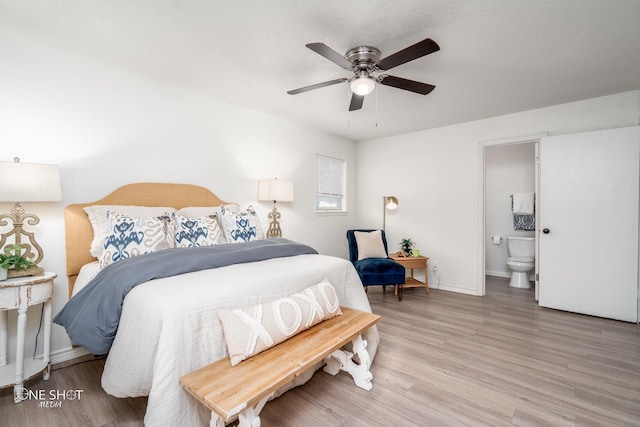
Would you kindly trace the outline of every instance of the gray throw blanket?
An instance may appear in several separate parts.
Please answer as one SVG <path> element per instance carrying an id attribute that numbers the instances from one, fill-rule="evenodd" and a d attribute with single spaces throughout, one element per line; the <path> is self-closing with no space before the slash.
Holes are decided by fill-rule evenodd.
<path id="1" fill-rule="evenodd" d="M 318 254 L 312 247 L 284 239 L 267 239 L 250 242 L 206 247 L 182 248 L 168 249 L 115 262 L 102 270 L 77 294 L 72 298 L 54 318 L 54 323 L 64 326 L 73 344 L 82 346 L 95 355 L 107 354 L 111 346 L 116 334 L 125 297 L 132 288 L 147 281 L 186 273 L 230 265 L 305 254 Z"/>

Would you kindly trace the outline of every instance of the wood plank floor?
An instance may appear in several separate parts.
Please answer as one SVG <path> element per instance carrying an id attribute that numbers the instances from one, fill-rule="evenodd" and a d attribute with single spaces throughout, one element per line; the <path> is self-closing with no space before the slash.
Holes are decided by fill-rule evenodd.
<path id="1" fill-rule="evenodd" d="M 513 425 L 524 426 L 640 426 L 640 329 L 637 325 L 541 308 L 535 303 L 532 290 L 509 288 L 507 279 L 488 277 L 486 297 L 476 297 L 434 290 L 428 296 L 419 288 L 405 291 L 403 301 L 398 302 L 392 291 L 374 287 L 368 292 L 373 311 L 383 317 L 378 326 L 382 341 L 372 368 L 374 388 L 368 392 L 356 387 L 348 375 L 340 372 L 335 378 L 320 371 L 307 383 L 268 403 L 261 414 L 262 426 L 487 426 Z M 0 391 L 0 426 L 141 426 L 147 399 L 117 399 L 104 394 L 99 385 L 104 360 L 98 359 L 57 369 L 48 381 L 33 380 L 28 384 L 31 390 L 82 389 L 81 400 L 63 402 L 61 408 L 38 408 L 36 401 L 13 404 L 10 388 Z"/>

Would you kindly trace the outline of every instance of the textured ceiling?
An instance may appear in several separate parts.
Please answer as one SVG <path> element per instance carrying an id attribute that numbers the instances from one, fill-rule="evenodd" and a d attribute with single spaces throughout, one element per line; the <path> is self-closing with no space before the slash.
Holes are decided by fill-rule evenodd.
<path id="1" fill-rule="evenodd" d="M 321 0 L 315 1 L 263 0 L 108 0 L 0 0 L 0 31 L 230 102 L 238 105 L 288 119 L 319 130 L 358 141 L 469 121 L 631 90 L 640 89 L 640 0 Z M 384 57 L 429 36 L 441 46 L 440 51 L 392 69 L 389 74 L 437 85 L 427 97 L 389 87 L 381 87 L 367 97 L 361 111 L 347 112 L 350 96 L 346 83 L 293 96 L 286 94 L 287 90 L 350 75 L 346 71 L 306 48 L 305 43 L 322 42 L 341 53 L 362 44 L 378 47 Z"/>

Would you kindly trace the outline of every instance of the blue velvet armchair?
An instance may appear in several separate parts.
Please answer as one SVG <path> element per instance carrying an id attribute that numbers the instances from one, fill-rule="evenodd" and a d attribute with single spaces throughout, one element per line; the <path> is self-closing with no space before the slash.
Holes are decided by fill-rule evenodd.
<path id="1" fill-rule="evenodd" d="M 349 249 L 349 259 L 353 264 L 366 290 L 368 286 L 375 285 L 383 285 L 383 290 L 388 285 L 397 286 L 397 296 L 400 301 L 402 298 L 402 286 L 405 282 L 405 270 L 402 265 L 386 257 L 367 258 L 359 260 L 358 247 L 355 232 L 371 232 L 376 230 L 368 229 L 361 229 L 357 230 L 348 230 L 346 235 Z M 382 241 L 384 246 L 385 254 L 389 254 L 384 230 L 381 230 Z"/>

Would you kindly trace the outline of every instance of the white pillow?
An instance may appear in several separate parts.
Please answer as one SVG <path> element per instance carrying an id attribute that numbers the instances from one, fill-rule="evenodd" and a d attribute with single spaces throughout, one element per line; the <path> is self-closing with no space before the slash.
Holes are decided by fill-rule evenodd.
<path id="1" fill-rule="evenodd" d="M 222 206 L 200 207 L 185 207 L 175 211 L 185 217 L 194 218 L 199 218 L 212 215 L 222 215 L 221 209 L 223 205 L 227 211 L 228 210 L 234 212 L 239 212 L 240 208 L 238 204 L 232 203 L 234 204 L 220 205 Z"/>
<path id="2" fill-rule="evenodd" d="M 387 258 L 388 256 L 383 243 L 381 230 L 376 230 L 371 232 L 365 232 L 355 231 L 354 233 L 357 245 L 358 253 L 358 260 L 361 260 L 369 258 Z"/>
<path id="3" fill-rule="evenodd" d="M 249 206 L 245 211 L 235 212 L 229 210 L 224 206 L 221 207 L 222 215 L 220 218 L 227 243 L 238 243 L 264 239 L 264 234 L 261 227 L 259 219 L 253 207 Z"/>
<path id="4" fill-rule="evenodd" d="M 218 214 L 213 214 L 204 216 L 197 218 L 192 218 L 184 216 L 179 213 L 174 213 L 174 222 L 175 246 L 181 248 L 209 246 L 213 246 L 226 243 L 223 231 L 218 219 Z"/>
<path id="5" fill-rule="evenodd" d="M 105 239 L 103 252 L 100 258 L 100 269 L 120 260 L 161 250 L 175 247 L 173 219 L 172 214 L 146 218 L 139 218 L 131 217 L 115 212 L 108 211 L 107 215 L 109 232 Z"/>
<path id="6" fill-rule="evenodd" d="M 235 309 L 219 309 L 217 315 L 222 325 L 226 344 L 232 366 L 277 344 L 303 331 L 320 322 L 342 314 L 338 298 L 335 289 L 326 277 L 323 281 L 298 293 L 266 303 L 253 306 Z"/>
<path id="7" fill-rule="evenodd" d="M 132 217 L 145 218 L 170 214 L 176 211 L 173 207 L 151 207 L 137 206 L 115 205 L 94 205 L 83 208 L 87 214 L 91 223 L 93 230 L 93 238 L 90 249 L 90 254 L 97 258 L 100 258 L 104 249 L 104 244 L 106 236 L 109 231 L 107 220 L 107 211 L 117 212 Z"/>

